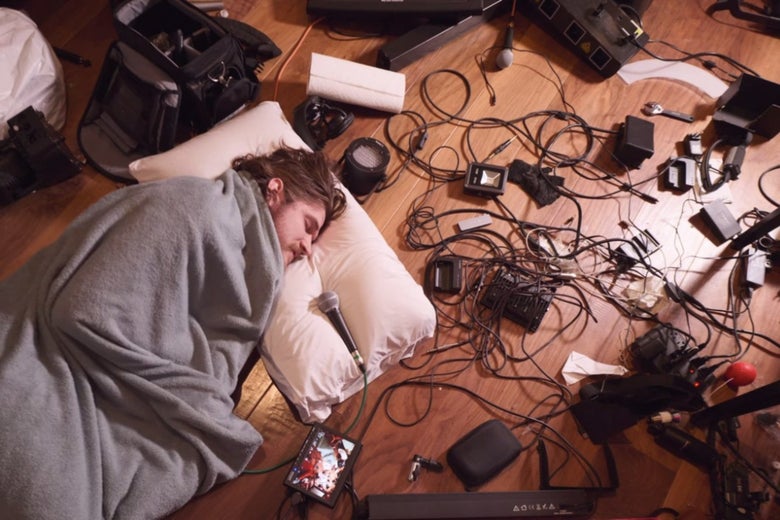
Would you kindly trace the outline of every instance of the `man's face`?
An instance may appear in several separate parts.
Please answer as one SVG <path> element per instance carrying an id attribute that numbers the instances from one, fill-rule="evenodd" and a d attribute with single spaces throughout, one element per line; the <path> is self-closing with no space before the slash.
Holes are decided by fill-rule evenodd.
<path id="1" fill-rule="evenodd" d="M 283 183 L 278 179 L 273 179 L 269 183 L 268 193 L 266 197 L 276 230 L 286 266 L 304 256 L 310 255 L 312 243 L 317 239 L 325 219 L 325 209 L 322 204 L 303 201 L 285 202 Z"/>

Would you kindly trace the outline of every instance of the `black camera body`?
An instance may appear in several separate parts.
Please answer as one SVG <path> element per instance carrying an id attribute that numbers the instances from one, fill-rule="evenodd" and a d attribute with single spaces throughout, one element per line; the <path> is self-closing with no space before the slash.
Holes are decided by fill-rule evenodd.
<path id="1" fill-rule="evenodd" d="M 638 338 L 628 347 L 635 363 L 643 372 L 651 374 L 667 374 L 683 378 L 700 391 L 704 390 L 714 379 L 709 371 L 700 370 L 700 359 L 697 359 L 698 349 L 694 346 L 689 346 L 690 338 L 672 327 L 662 324 L 652 329 L 642 336 Z"/>
<path id="2" fill-rule="evenodd" d="M 9 137 L 0 144 L 0 206 L 8 204 L 36 190 L 64 181 L 80 171 L 84 165 L 70 151 L 64 143 L 64 139 L 45 119 L 42 113 L 30 106 L 8 120 Z"/>

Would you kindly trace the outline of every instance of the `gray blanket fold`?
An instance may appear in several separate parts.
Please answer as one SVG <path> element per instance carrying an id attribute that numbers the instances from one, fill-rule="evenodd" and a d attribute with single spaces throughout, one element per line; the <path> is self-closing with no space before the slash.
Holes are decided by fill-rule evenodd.
<path id="1" fill-rule="evenodd" d="M 16 273 L 0 283 L 0 511 L 10 519 L 158 518 L 180 507 L 191 498 L 240 473 L 263 439 L 250 424 L 234 415 L 231 397 L 240 370 L 264 329 L 281 281 L 284 264 L 269 212 L 254 184 L 230 170 L 216 181 L 182 178 L 124 188 L 103 198 L 75 221 L 55 243 L 41 251 Z"/>

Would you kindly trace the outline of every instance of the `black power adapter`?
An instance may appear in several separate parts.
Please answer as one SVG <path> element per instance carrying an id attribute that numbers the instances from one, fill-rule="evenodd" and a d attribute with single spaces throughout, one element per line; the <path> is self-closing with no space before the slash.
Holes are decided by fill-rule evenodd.
<path id="1" fill-rule="evenodd" d="M 624 272 L 634 266 L 637 262 L 645 260 L 661 246 L 658 240 L 647 230 L 643 230 L 640 234 L 633 236 L 630 241 L 621 245 L 614 251 L 613 256 L 616 262 L 619 271 Z"/>
<path id="2" fill-rule="evenodd" d="M 722 243 L 737 235 L 741 230 L 739 223 L 730 212 L 724 203 L 720 200 L 715 200 L 705 206 L 699 211 L 704 221 L 716 236 L 719 241 L 718 243 Z"/>
<path id="3" fill-rule="evenodd" d="M 623 164 L 632 169 L 638 169 L 644 160 L 652 156 L 654 152 L 654 124 L 644 119 L 628 115 L 620 128 L 618 141 L 614 153 L 615 157 Z"/>
<path id="4" fill-rule="evenodd" d="M 664 179 L 664 186 L 668 189 L 679 191 L 686 191 L 692 188 L 695 182 L 696 164 L 695 160 L 689 157 L 679 157 L 671 159 L 667 167 Z"/>

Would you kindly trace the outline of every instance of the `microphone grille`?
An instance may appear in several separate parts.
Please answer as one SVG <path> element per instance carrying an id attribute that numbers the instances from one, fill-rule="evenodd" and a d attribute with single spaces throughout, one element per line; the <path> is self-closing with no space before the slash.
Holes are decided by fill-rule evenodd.
<path id="1" fill-rule="evenodd" d="M 335 292 L 331 291 L 324 292 L 316 298 L 317 305 L 320 311 L 324 313 L 327 313 L 339 307 L 339 297 Z"/>
<path id="2" fill-rule="evenodd" d="M 496 64 L 498 68 L 503 69 L 508 67 L 512 64 L 513 60 L 513 51 L 510 49 L 504 49 L 499 52 L 496 58 Z"/>

